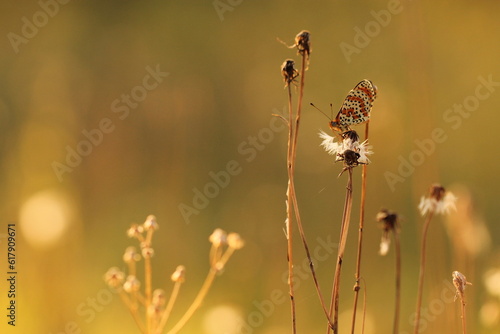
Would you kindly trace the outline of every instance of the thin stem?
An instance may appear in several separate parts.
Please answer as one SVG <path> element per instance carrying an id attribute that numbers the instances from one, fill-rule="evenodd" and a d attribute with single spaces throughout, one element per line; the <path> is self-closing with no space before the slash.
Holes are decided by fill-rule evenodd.
<path id="1" fill-rule="evenodd" d="M 354 301 L 351 330 L 351 333 L 354 334 L 355 330 L 356 319 L 358 298 L 359 294 L 360 287 L 361 263 L 362 250 L 363 234 L 364 220 L 365 214 L 366 192 L 367 165 L 365 163 L 362 167 L 362 171 L 361 182 L 362 182 L 361 191 L 360 216 L 359 221 L 358 244 L 356 266 L 355 280 L 354 291 Z M 368 138 L 369 128 L 369 122 L 367 122 L 365 128 L 365 140 L 369 139 Z"/>
<path id="2" fill-rule="evenodd" d="M 338 251 L 338 256 L 332 290 L 332 297 L 330 307 L 330 318 L 333 314 L 333 328 L 328 326 L 327 334 L 331 333 L 332 329 L 334 334 L 338 334 L 338 319 L 339 299 L 340 277 L 343 258 L 345 249 L 352 208 L 352 168 L 348 168 L 348 179 L 346 189 L 346 195 L 341 226 L 340 237 L 340 241 Z"/>
<path id="3" fill-rule="evenodd" d="M 287 193 L 287 201 L 286 205 L 287 217 L 286 231 L 287 243 L 288 278 L 289 291 L 292 323 L 292 333 L 296 334 L 296 316 L 294 294 L 293 265 L 293 242 L 292 233 L 293 219 L 291 206 L 293 205 L 292 200 L 292 196 L 293 192 L 291 188 L 293 185 L 293 169 L 294 171 L 293 151 L 294 135 L 292 117 L 293 119 L 291 86 L 288 84 L 288 98 L 289 116 L 288 123 L 289 127 L 288 140 L 287 163 L 288 180 Z"/>
<path id="4" fill-rule="evenodd" d="M 151 304 L 152 298 L 152 277 L 151 258 L 149 257 L 145 257 L 145 308 L 146 318 L 147 334 L 151 333 L 152 322 L 152 318 L 151 313 L 149 310 Z"/>
<path id="5" fill-rule="evenodd" d="M 146 331 L 137 311 L 138 307 L 136 302 L 131 301 L 127 294 L 122 290 L 120 288 L 119 293 L 119 294 L 123 302 L 127 307 L 131 314 L 139 329 L 141 333 L 146 334 Z"/>
<path id="6" fill-rule="evenodd" d="M 191 305 L 185 313 L 177 323 L 167 334 L 174 334 L 179 332 L 184 326 L 192 316 L 197 309 L 201 304 L 215 278 L 218 271 L 214 268 L 210 268 L 209 272 L 198 294 Z"/>
<path id="7" fill-rule="evenodd" d="M 431 220 L 434 212 L 430 211 L 425 221 L 423 230 L 421 246 L 421 256 L 420 267 L 418 288 L 416 310 L 415 325 L 414 330 L 414 334 L 419 334 L 420 317 L 423 289 L 424 278 L 426 259 L 426 243 L 428 227 Z"/>
<path id="8" fill-rule="evenodd" d="M 292 117 L 292 113 L 290 112 L 289 120 L 290 124 L 289 125 L 293 134 L 292 139 L 291 151 L 289 183 L 289 194 L 292 200 L 292 202 L 300 236 L 309 262 L 309 267 L 311 271 L 316 291 L 320 300 L 320 303 L 331 327 L 332 323 L 327 310 L 322 293 L 321 292 L 309 248 L 305 235 L 302 223 L 296 195 L 294 179 L 295 172 L 296 152 L 298 137 L 298 131 L 300 124 L 300 120 L 304 87 L 304 83 L 306 64 L 306 56 L 303 54 L 300 75 L 300 87 L 298 100 L 297 113 L 295 121 L 295 128 L 293 132 L 292 122 L 291 124 Z M 289 88 L 289 110 L 291 110 L 291 94 Z"/>
<path id="9" fill-rule="evenodd" d="M 399 334 L 399 323 L 400 303 L 401 295 L 400 297 L 401 289 L 401 254 L 400 239 L 398 226 L 394 229 L 395 249 L 396 254 L 395 259 L 396 263 L 395 265 L 396 269 L 395 280 L 395 309 L 393 329 L 393 334 Z"/>
<path id="10" fill-rule="evenodd" d="M 467 330 L 466 329 L 466 313 L 465 308 L 466 304 L 464 299 L 461 295 L 461 307 L 462 329 L 462 333 L 465 334 L 466 334 Z"/>
<path id="11" fill-rule="evenodd" d="M 182 282 L 178 281 L 174 283 L 174 286 L 172 292 L 166 307 L 161 316 L 161 319 L 159 325 L 158 325 L 156 333 L 159 334 L 162 332 L 167 322 L 174 305 L 178 296 Z"/>

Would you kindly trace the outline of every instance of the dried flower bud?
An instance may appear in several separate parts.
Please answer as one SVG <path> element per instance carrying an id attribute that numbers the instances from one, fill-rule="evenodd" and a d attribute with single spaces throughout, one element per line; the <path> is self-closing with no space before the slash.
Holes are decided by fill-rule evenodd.
<path id="1" fill-rule="evenodd" d="M 150 317 L 154 317 L 160 314 L 162 310 L 160 306 L 153 304 L 149 305 L 149 306 L 147 310 L 148 314 Z"/>
<path id="2" fill-rule="evenodd" d="M 244 245 L 244 241 L 240 236 L 239 234 L 235 233 L 229 233 L 227 237 L 227 242 L 228 246 L 237 250 L 242 248 Z"/>
<path id="3" fill-rule="evenodd" d="M 145 247 L 141 249 L 142 253 L 142 256 L 146 259 L 152 258 L 154 254 L 154 249 L 150 247 Z"/>
<path id="4" fill-rule="evenodd" d="M 303 30 L 296 35 L 295 40 L 295 45 L 298 49 L 298 53 L 303 56 L 309 57 L 311 51 L 310 44 L 310 32 L 306 30 Z"/>
<path id="5" fill-rule="evenodd" d="M 127 230 L 127 234 L 129 238 L 138 238 L 142 237 L 143 229 L 143 227 L 137 224 L 132 224 L 130 228 Z"/>
<path id="6" fill-rule="evenodd" d="M 143 225 L 145 231 L 153 230 L 157 230 L 159 227 L 159 226 L 154 215 L 149 215 Z"/>
<path id="7" fill-rule="evenodd" d="M 461 273 L 457 271 L 453 271 L 452 276 L 453 283 L 456 288 L 456 290 L 455 301 L 457 296 L 461 296 L 460 297 L 462 300 L 464 296 L 464 291 L 466 287 L 466 285 L 472 285 L 472 283 L 468 282 L 467 281 L 466 277 Z"/>
<path id="8" fill-rule="evenodd" d="M 171 280 L 177 283 L 183 283 L 185 280 L 185 272 L 186 270 L 184 266 L 180 265 L 179 265 L 171 276 Z"/>
<path id="9" fill-rule="evenodd" d="M 125 274 L 116 267 L 112 267 L 105 273 L 104 278 L 105 281 L 108 285 L 109 286 L 113 288 L 116 288 L 121 285 L 124 280 L 125 276 Z"/>
<path id="10" fill-rule="evenodd" d="M 225 231 L 219 228 L 216 228 L 213 233 L 210 235 L 209 240 L 215 247 L 219 247 L 227 242 L 227 235 Z"/>
<path id="11" fill-rule="evenodd" d="M 433 184 L 430 188 L 430 198 L 434 198 L 437 201 L 441 201 L 445 194 L 445 188 L 440 185 L 441 184 Z"/>
<path id="12" fill-rule="evenodd" d="M 163 306 L 165 303 L 166 302 L 165 291 L 161 289 L 155 289 L 153 292 L 152 300 L 152 304 L 158 307 Z"/>
<path id="13" fill-rule="evenodd" d="M 123 285 L 123 289 L 127 292 L 129 293 L 138 291 L 140 287 L 140 282 L 135 276 L 131 275 L 129 275 Z"/>
<path id="14" fill-rule="evenodd" d="M 124 253 L 123 258 L 124 262 L 126 263 L 130 263 L 139 261 L 141 257 L 140 256 L 135 247 L 131 246 L 129 247 L 127 247 Z"/>
<path id="15" fill-rule="evenodd" d="M 386 209 L 382 209 L 376 216 L 377 221 L 382 224 L 383 233 L 382 235 L 379 252 L 380 255 L 384 256 L 388 253 L 391 241 L 389 233 L 392 231 L 397 234 L 398 230 L 398 218 L 397 214 L 390 211 Z"/>
<path id="16" fill-rule="evenodd" d="M 381 209 L 377 214 L 376 218 L 379 223 L 382 223 L 382 227 L 385 231 L 396 230 L 397 226 L 398 219 L 398 215 L 397 214 L 386 209 Z"/>
<path id="17" fill-rule="evenodd" d="M 281 66 L 282 75 L 283 75 L 285 83 L 285 87 L 287 87 L 290 83 L 295 82 L 295 79 L 299 76 L 299 72 L 294 68 L 295 62 L 291 59 L 286 59 Z"/>

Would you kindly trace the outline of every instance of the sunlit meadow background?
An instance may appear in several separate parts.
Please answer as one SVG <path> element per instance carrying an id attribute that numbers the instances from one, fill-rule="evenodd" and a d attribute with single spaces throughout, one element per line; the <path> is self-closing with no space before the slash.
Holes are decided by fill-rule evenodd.
<path id="1" fill-rule="evenodd" d="M 367 285 L 367 334 L 388 333 L 392 327 L 394 284 L 394 252 L 382 259 L 377 253 L 381 233 L 373 217 L 384 206 L 401 214 L 403 259 L 401 333 L 410 332 L 417 288 L 419 240 L 422 221 L 416 208 L 420 198 L 436 180 L 459 196 L 459 211 L 471 204 L 474 226 L 487 226 L 480 236 L 468 229 L 467 219 L 454 220 L 467 226 L 446 228 L 445 219 L 437 216 L 429 230 L 429 259 L 423 306 L 431 309 L 424 333 L 456 333 L 460 330 L 458 303 L 449 303 L 451 272 L 459 269 L 474 285 L 467 290 L 470 333 L 499 333 L 499 281 L 492 280 L 491 270 L 500 270 L 498 146 L 500 85 L 458 124 L 444 120 L 446 110 L 476 94 L 480 76 L 500 83 L 499 1 L 402 1 L 388 23 L 372 31 L 370 40 L 347 58 L 340 48 L 342 42 L 355 47 L 356 28 L 364 32 L 366 25 L 378 26 L 373 14 L 392 6 L 392 1 L 260 1 L 221 1 L 233 10 L 216 10 L 213 1 L 73 1 L 59 5 L 58 12 L 25 43 L 13 47 L 7 34 L 22 35 L 23 16 L 33 23 L 33 15 L 42 10 L 37 1 L 3 1 L 0 5 L 0 178 L 1 333 L 74 333 L 68 329 L 75 325 L 83 333 L 138 333 L 132 319 L 117 296 L 109 294 L 102 278 L 109 266 L 122 266 L 121 257 L 125 247 L 134 243 L 124 233 L 131 222 L 142 223 L 148 214 L 155 214 L 161 227 L 154 239 L 154 287 L 171 288 L 169 277 L 179 263 L 187 266 L 187 279 L 172 318 L 178 317 L 192 300 L 208 268 L 208 235 L 217 227 L 240 233 L 247 245 L 235 255 L 184 332 L 214 334 L 245 333 L 290 334 L 289 302 L 285 299 L 263 312 L 256 306 L 276 293 L 286 293 L 286 244 L 284 233 L 286 174 L 286 132 L 269 130 L 272 113 L 283 112 L 287 102 L 279 67 L 286 58 L 300 59 L 276 40 L 277 36 L 290 44 L 302 28 L 312 32 L 312 56 L 306 79 L 303 115 L 297 157 L 297 192 L 310 248 L 320 247 L 317 239 L 337 241 L 346 180 L 336 178 L 341 168 L 319 146 L 318 130 L 328 130 L 328 119 L 307 105 L 312 101 L 328 113 L 331 102 L 337 110 L 347 92 L 361 79 L 370 78 L 378 87 L 378 97 L 373 107 L 370 138 L 375 153 L 368 171 L 368 191 L 362 273 Z M 15 330 L 6 325 L 6 224 L 17 223 L 18 314 Z M 327 328 L 310 278 L 303 275 L 296 292 L 299 333 L 321 333 Z M 342 280 L 341 299 L 341 333 L 347 333 L 351 314 L 360 169 L 355 173 L 355 206 Z M 81 163 L 58 179 L 52 163 L 66 163 L 67 145 L 73 149 L 85 138 L 81 131 L 95 129 L 107 117 L 114 127 Z M 233 159 L 242 169 L 206 206 L 185 220 L 178 208 L 182 204 L 193 206 L 194 189 L 201 189 Z M 123 119 L 113 112 L 112 103 L 143 83 L 148 67 L 170 73 Z M 418 149 L 415 140 L 428 140 L 435 128 L 443 129 L 446 140 L 425 154 L 421 164 L 391 187 L 387 181 L 387 172 L 397 174 L 400 163 Z M 317 264 L 322 290 L 329 296 L 335 255 Z M 300 267 L 305 253 L 297 242 L 296 261 Z M 251 323 L 242 331 L 232 323 Z"/>

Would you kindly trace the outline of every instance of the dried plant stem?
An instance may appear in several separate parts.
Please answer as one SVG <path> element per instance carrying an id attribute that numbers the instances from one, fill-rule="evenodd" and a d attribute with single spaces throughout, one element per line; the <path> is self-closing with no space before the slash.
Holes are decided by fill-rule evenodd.
<path id="1" fill-rule="evenodd" d="M 174 305 L 179 293 L 180 288 L 182 284 L 180 281 L 176 281 L 174 285 L 172 292 L 166 307 L 161 316 L 160 322 L 156 330 L 156 334 L 161 334 L 167 322 Z"/>
<path id="2" fill-rule="evenodd" d="M 363 234 L 364 220 L 365 214 L 366 192 L 367 165 L 365 163 L 362 167 L 361 186 L 361 191 L 360 214 L 359 221 L 358 240 L 357 259 L 356 263 L 355 284 L 353 289 L 354 291 L 354 300 L 352 320 L 351 333 L 354 334 L 355 330 L 356 319 L 358 298 L 359 294 L 360 287 L 361 263 L 362 250 Z M 365 128 L 365 140 L 369 139 L 368 138 L 369 128 L 369 122 L 367 122 Z"/>
<path id="3" fill-rule="evenodd" d="M 151 304 L 152 298 L 152 277 L 151 258 L 149 257 L 145 257 L 145 306 L 146 320 L 147 334 L 152 333 L 152 314 L 149 309 Z"/>
<path id="4" fill-rule="evenodd" d="M 292 101 L 291 86 L 288 84 L 288 101 L 289 113 L 288 124 L 289 128 L 288 139 L 287 162 L 288 180 L 287 193 L 286 212 L 287 216 L 286 223 L 287 252 L 288 270 L 288 277 L 289 293 L 291 305 L 292 333 L 296 334 L 296 315 L 294 295 L 293 264 L 293 239 L 292 228 L 293 224 L 292 209 L 293 203 L 292 199 L 293 193 L 292 189 L 293 185 L 293 179 L 294 163 L 293 156 L 294 136 Z"/>
<path id="5" fill-rule="evenodd" d="M 466 334 L 467 330 L 466 321 L 466 311 L 465 307 L 466 307 L 465 299 L 461 296 L 461 310 L 462 328 L 462 333 L 465 334 Z"/>
<path id="6" fill-rule="evenodd" d="M 332 329 L 334 334 L 338 334 L 338 319 L 339 299 L 340 277 L 343 259 L 348 232 L 352 207 L 352 168 L 347 168 L 348 174 L 348 179 L 346 189 L 346 195 L 341 226 L 337 261 L 332 291 L 332 296 L 329 314 L 331 318 L 333 315 L 333 327 L 328 326 L 327 334 L 331 333 Z"/>
<path id="7" fill-rule="evenodd" d="M 424 224 L 422 235 L 421 248 L 421 256 L 419 278 L 417 297 L 416 312 L 414 330 L 414 334 L 418 334 L 419 332 L 420 317 L 423 289 L 424 278 L 426 259 L 426 244 L 427 234 L 428 228 L 434 212 L 430 211 L 428 214 Z"/>
<path id="8" fill-rule="evenodd" d="M 200 290 L 190 306 L 181 318 L 177 323 L 167 334 L 174 334 L 179 332 L 193 315 L 195 311 L 199 308 L 202 302 L 209 290 L 216 276 L 219 271 L 218 268 L 223 268 L 233 253 L 235 249 L 230 247 L 229 247 L 216 263 L 216 264 L 211 267 Z"/>
<path id="9" fill-rule="evenodd" d="M 396 269 L 395 278 L 395 308 L 393 330 L 393 334 L 399 334 L 399 320 L 401 293 L 401 251 L 399 231 L 398 225 L 394 230 L 395 248 L 396 253 L 395 258 L 396 263 L 395 264 Z"/>
<path id="10" fill-rule="evenodd" d="M 120 288 L 119 293 L 119 294 L 124 304 L 126 305 L 130 312 L 139 329 L 142 334 L 146 334 L 146 330 L 143 323 L 142 322 L 137 311 L 138 311 L 138 306 L 136 301 L 131 301 L 128 295 L 121 289 Z"/>

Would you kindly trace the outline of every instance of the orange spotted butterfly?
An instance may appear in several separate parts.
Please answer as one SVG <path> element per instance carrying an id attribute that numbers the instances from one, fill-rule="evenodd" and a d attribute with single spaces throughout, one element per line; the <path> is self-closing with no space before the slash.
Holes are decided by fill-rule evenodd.
<path id="1" fill-rule="evenodd" d="M 369 80 L 365 79 L 360 82 L 349 92 L 342 105 L 335 119 L 331 121 L 329 125 L 331 129 L 337 132 L 343 133 L 350 130 L 350 126 L 364 123 L 369 120 L 372 106 L 377 94 L 377 87 Z"/>

